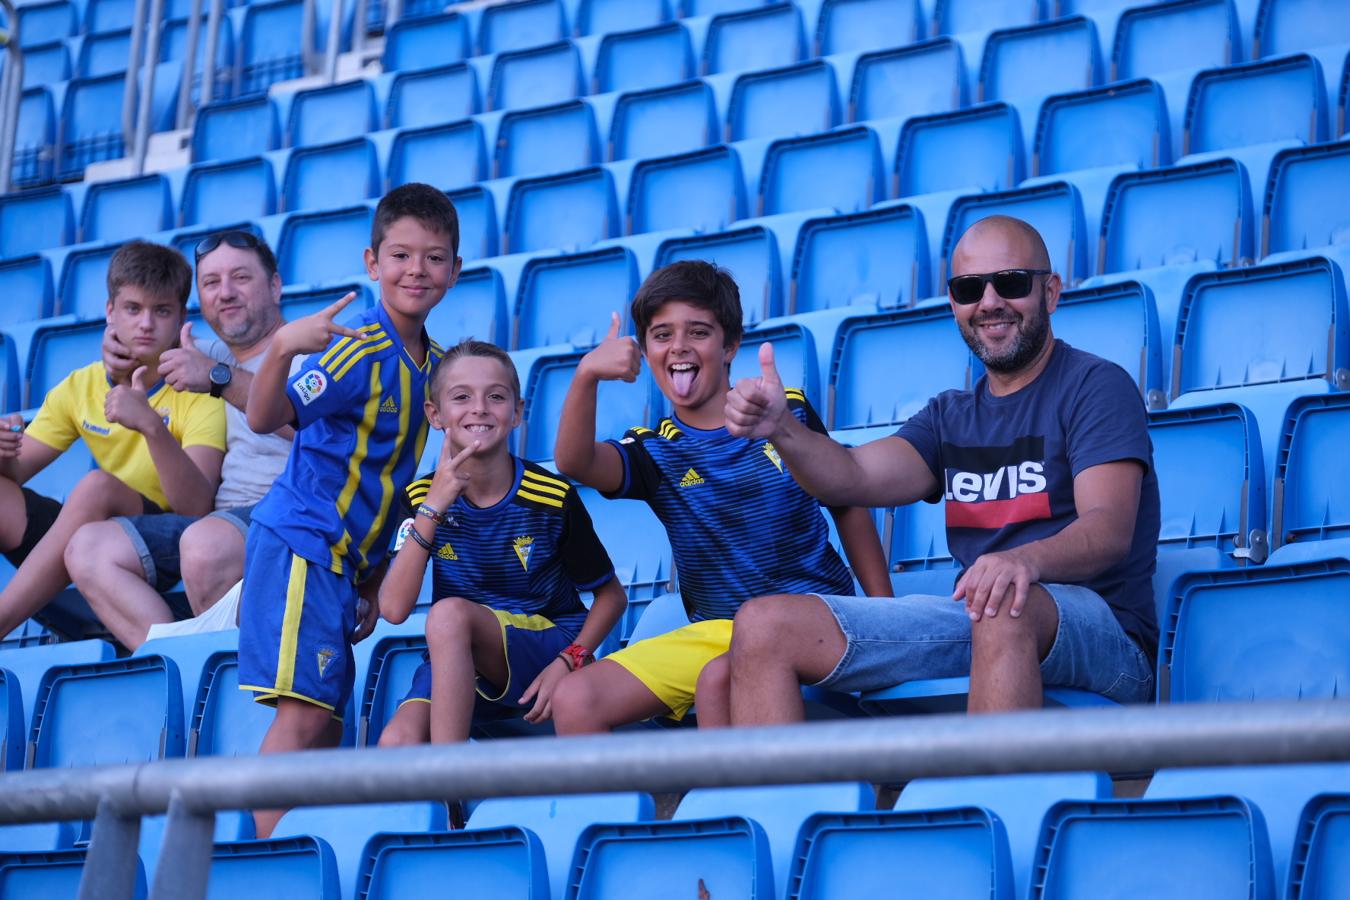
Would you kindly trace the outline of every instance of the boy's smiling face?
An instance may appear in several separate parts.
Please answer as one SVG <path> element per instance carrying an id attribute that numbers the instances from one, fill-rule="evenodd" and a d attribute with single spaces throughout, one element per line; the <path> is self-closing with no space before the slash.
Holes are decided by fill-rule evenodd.
<path id="1" fill-rule="evenodd" d="M 726 393 L 729 389 L 727 367 L 737 352 L 739 341 L 725 347 L 725 333 L 712 311 L 677 299 L 663 304 L 652 317 L 643 342 L 648 363 L 660 390 L 672 403 L 685 423 L 702 429 L 722 426 L 722 411 Z"/>
<path id="2" fill-rule="evenodd" d="M 504 447 L 511 433 L 520 423 L 523 404 L 515 395 L 510 374 L 499 360 L 480 356 L 464 356 L 451 363 L 448 371 L 438 373 L 434 402 L 428 401 L 426 413 L 432 426 L 443 431 L 454 449 L 459 450 L 477 441 L 481 444 L 475 456 L 488 456 Z"/>
<path id="3" fill-rule="evenodd" d="M 406 215 L 391 223 L 386 230 L 377 252 L 367 249 L 365 259 L 369 277 L 379 283 L 382 301 L 392 316 L 399 316 L 420 323 L 456 281 L 462 261 L 451 254 L 449 234 L 428 229 L 420 220 Z"/>

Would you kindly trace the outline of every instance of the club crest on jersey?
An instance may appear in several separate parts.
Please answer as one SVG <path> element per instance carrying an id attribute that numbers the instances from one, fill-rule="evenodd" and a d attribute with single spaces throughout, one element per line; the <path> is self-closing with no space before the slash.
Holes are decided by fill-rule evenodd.
<path id="1" fill-rule="evenodd" d="M 328 386 L 328 382 L 324 373 L 316 369 L 311 369 L 295 380 L 292 385 L 303 405 L 307 406 L 323 394 Z"/>
<path id="2" fill-rule="evenodd" d="M 450 561 L 457 561 L 458 557 L 452 546 L 448 543 L 444 543 L 438 550 L 436 555 L 440 559 Z"/>
<path id="3" fill-rule="evenodd" d="M 324 677 L 328 668 L 333 660 L 337 655 L 336 651 L 330 648 L 321 648 L 316 652 L 318 672 L 320 677 Z"/>
<path id="4" fill-rule="evenodd" d="M 764 453 L 776 467 L 780 473 L 784 470 L 781 458 L 772 443 L 766 443 L 762 449 Z"/>
<path id="5" fill-rule="evenodd" d="M 532 554 L 534 539 L 532 536 L 519 536 L 513 540 L 513 548 L 523 568 L 528 572 L 529 561 Z"/>
<path id="6" fill-rule="evenodd" d="M 705 480 L 695 469 L 690 468 L 680 481 L 679 485 L 682 489 L 698 485 L 704 484 Z"/>
<path id="7" fill-rule="evenodd" d="M 394 396 L 386 396 L 379 408 L 379 413 L 398 413 L 399 409 L 393 397 Z"/>

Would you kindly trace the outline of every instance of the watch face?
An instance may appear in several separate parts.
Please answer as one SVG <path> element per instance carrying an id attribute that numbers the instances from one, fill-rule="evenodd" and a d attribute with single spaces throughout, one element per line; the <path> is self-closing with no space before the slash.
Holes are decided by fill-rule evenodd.
<path id="1" fill-rule="evenodd" d="M 227 385 L 231 381 L 232 373 L 229 367 L 223 363 L 217 363 L 210 371 L 209 375 L 210 381 L 214 384 L 222 386 Z"/>

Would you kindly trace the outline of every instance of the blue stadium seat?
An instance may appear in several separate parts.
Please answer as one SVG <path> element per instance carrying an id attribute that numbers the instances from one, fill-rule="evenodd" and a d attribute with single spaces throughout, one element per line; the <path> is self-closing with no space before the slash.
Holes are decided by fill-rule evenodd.
<path id="1" fill-rule="evenodd" d="M 509 344 L 510 322 L 501 275 L 492 266 L 481 266 L 474 268 L 464 268 L 453 289 L 448 302 L 439 303 L 429 315 L 426 324 L 427 331 L 444 346 L 448 347 L 464 338 L 472 337 L 505 347 Z"/>
<path id="2" fill-rule="evenodd" d="M 128 0 L 88 0 L 85 6 L 82 27 L 86 33 L 102 33 L 130 28 L 133 21 L 133 3 Z"/>
<path id="3" fill-rule="evenodd" d="M 369 244 L 372 212 L 368 206 L 361 205 L 338 210 L 292 214 L 283 223 L 277 245 L 278 268 L 284 284 L 315 284 L 363 273 L 363 253 Z"/>
<path id="4" fill-rule="evenodd" d="M 636 31 L 605 34 L 598 45 L 594 84 L 596 93 L 650 89 L 682 81 L 694 75 L 695 71 L 689 33 L 682 25 L 673 22 Z"/>
<path id="5" fill-rule="evenodd" d="M 43 676 L 49 668 L 106 661 L 113 659 L 114 649 L 111 644 L 98 640 L 83 640 L 14 648 L 0 648 L 0 669 L 6 670 L 7 694 L 10 700 L 11 716 L 15 709 L 13 699 L 8 693 L 10 685 L 17 685 L 19 692 L 18 710 L 21 728 L 13 737 L 18 743 L 21 766 L 25 758 L 32 713 L 38 701 L 40 687 Z"/>
<path id="6" fill-rule="evenodd" d="M 672 156 L 645 159 L 637 163 L 632 172 L 628 197 L 628 231 L 633 234 L 681 228 L 710 232 L 720 231 L 746 216 L 746 191 L 739 157 L 734 148 L 725 144 Z"/>
<path id="7" fill-rule="evenodd" d="M 1264 220 L 1262 255 L 1283 251 L 1302 250 L 1335 244 L 1350 244 L 1350 180 L 1350 143 L 1342 141 L 1281 151 L 1273 160 L 1264 198 Z"/>
<path id="8" fill-rule="evenodd" d="M 448 194 L 458 213 L 460 228 L 460 256 L 466 262 L 498 255 L 499 241 L 496 208 L 492 195 L 485 187 L 477 186 L 453 191 Z"/>
<path id="9" fill-rule="evenodd" d="M 831 430 L 902 423 L 920 409 L 931 397 L 943 390 L 969 388 L 974 381 L 969 354 L 948 306 L 929 306 L 852 317 L 841 324 L 833 355 L 831 378 L 831 408 L 826 421 Z M 881 378 L 878 373 L 895 371 L 896 360 L 904 360 L 905 378 Z"/>
<path id="10" fill-rule="evenodd" d="M 1031 24 L 1039 19 L 1041 4 L 1038 0 L 1024 0 L 1020 3 L 1007 0 L 936 0 L 933 16 L 936 32 L 943 35 L 950 35 Z"/>
<path id="11" fill-rule="evenodd" d="M 603 239 L 617 236 L 621 224 L 612 176 L 608 170 L 596 167 L 562 174 L 523 179 L 515 182 L 510 191 L 503 237 L 504 251 L 511 253 L 557 248 L 566 251 L 582 250 Z"/>
<path id="12" fill-rule="evenodd" d="M 365 677 L 356 687 L 360 694 L 356 741 L 357 748 L 377 746 L 383 730 L 410 689 L 414 674 L 424 660 L 427 649 L 425 634 L 425 613 L 415 612 L 405 623 L 395 626 L 382 636 L 374 636 Z"/>
<path id="13" fill-rule="evenodd" d="M 631 601 L 620 623 L 621 635 L 621 645 L 625 646 L 668 633 L 689 624 L 689 616 L 680 593 L 665 593 L 646 600 Z"/>
<path id="14" fill-rule="evenodd" d="M 951 111 L 964 106 L 966 97 L 963 57 L 960 45 L 948 38 L 938 38 L 895 49 L 882 50 L 862 55 L 856 62 L 849 98 L 849 121 L 860 121 L 884 118 L 908 119 L 912 116 L 933 114 Z"/>
<path id="15" fill-rule="evenodd" d="M 47 85 L 66 80 L 71 77 L 71 65 L 70 52 L 64 40 L 58 40 L 47 44 L 25 48 L 23 52 L 24 62 L 23 83 L 25 88 L 41 85 Z"/>
<path id="16" fill-rule="evenodd" d="M 82 177 L 85 166 L 91 163 L 123 157 L 125 148 L 121 119 L 125 79 L 122 73 L 90 79 L 74 79 L 68 83 L 61 113 L 61 127 L 55 171 L 58 178 Z"/>
<path id="17" fill-rule="evenodd" d="M 78 245 L 66 255 L 63 267 L 58 277 L 56 312 L 63 315 L 73 314 L 84 319 L 104 319 L 108 298 L 106 283 L 106 274 L 110 260 L 121 244 L 115 243 Z M 95 358 L 100 355 L 96 353 L 88 358 Z"/>
<path id="18" fill-rule="evenodd" d="M 402 130 L 394 137 L 389 154 L 388 184 L 391 188 L 412 182 L 428 183 L 449 192 L 475 184 L 486 173 L 486 152 L 481 124 L 473 120 L 465 119 L 443 125 L 435 125 Z"/>
<path id="19" fill-rule="evenodd" d="M 324 208 L 359 203 L 379 193 L 382 181 L 375 148 L 367 139 L 359 137 L 327 144 L 301 147 L 291 151 L 283 178 L 280 207 L 284 211 Z"/>
<path id="20" fill-rule="evenodd" d="M 382 59 L 384 72 L 415 70 L 457 63 L 468 58 L 472 42 L 469 21 L 458 13 L 443 13 L 437 15 L 399 18 L 386 32 Z"/>
<path id="21" fill-rule="evenodd" d="M 721 135 L 712 89 L 702 81 L 691 81 L 669 86 L 623 94 L 616 103 L 611 123 L 610 150 L 613 160 L 657 157 L 698 149 L 718 141 Z"/>
<path id="22" fill-rule="evenodd" d="M 44 325 L 34 333 L 25 368 L 24 382 L 27 386 L 25 394 L 21 398 L 22 408 L 31 408 L 39 406 L 49 390 L 71 372 L 71 360 L 91 360 L 99 358 L 105 323 L 100 321 L 71 324 Z"/>
<path id="23" fill-rule="evenodd" d="M 774 0 L 679 0 L 679 15 L 685 17 L 706 16 L 751 9 L 774 2 Z"/>
<path id="24" fill-rule="evenodd" d="M 235 74 L 234 62 L 236 56 L 233 26 L 231 18 L 221 17 L 215 61 L 216 68 L 213 78 L 213 98 L 227 98 L 233 94 Z M 162 31 L 160 57 L 161 62 L 185 60 L 189 25 L 186 18 L 165 23 Z M 205 69 L 207 29 L 205 18 L 199 26 L 197 50 L 194 59 L 193 88 L 192 99 L 194 104 L 198 103 L 200 85 Z M 124 68 L 129 52 L 129 43 L 121 59 L 121 67 Z M 108 49 L 109 56 L 113 48 Z"/>
<path id="25" fill-rule="evenodd" d="M 0 897 L 4 900 L 21 900 L 33 897 L 75 897 L 78 893 L 88 848 L 78 848 L 38 852 L 0 853 Z M 146 881 L 144 869 L 138 861 L 132 896 L 137 900 L 143 900 L 146 895 Z"/>
<path id="26" fill-rule="evenodd" d="M 362 887 L 356 895 L 361 900 L 407 896 L 431 884 L 453 884 L 455 891 L 469 897 L 510 896 L 534 899 L 550 897 L 543 847 L 531 831 L 513 826 L 455 831 L 375 835 L 365 849 L 360 876 Z"/>
<path id="27" fill-rule="evenodd" d="M 292 98 L 287 127 L 287 141 L 289 146 L 300 147 L 322 144 L 363 136 L 375 126 L 375 103 L 371 83 L 363 79 L 356 80 L 298 91 Z"/>
<path id="28" fill-rule="evenodd" d="M 1300 54 L 1201 72 L 1193 81 L 1186 109 L 1183 153 L 1201 152 L 1288 140 L 1311 144 L 1325 139 L 1327 128 L 1324 87 L 1320 64 L 1310 55 Z"/>
<path id="29" fill-rule="evenodd" d="M 240 56 L 238 76 L 238 92 L 240 96 L 266 92 L 272 83 L 298 78 L 305 73 L 300 38 L 303 27 L 303 4 L 297 0 L 265 0 L 245 6 L 240 36 Z"/>
<path id="30" fill-rule="evenodd" d="M 8 259 L 71 243 L 74 238 L 74 219 L 70 197 L 62 187 L 56 186 L 43 189 L 9 193 L 0 197 L 0 258 Z"/>
<path id="31" fill-rule="evenodd" d="M 904 197 L 947 190 L 1006 190 L 1016 185 L 1023 177 L 1024 157 L 1018 113 L 1005 103 L 988 103 L 947 113 L 910 117 L 901 131 L 897 159 L 897 197 Z"/>
<path id="32" fill-rule="evenodd" d="M 543 175 L 592 166 L 600 161 L 600 150 L 594 115 L 589 105 L 578 100 L 548 106 L 508 112 L 502 117 L 497 133 L 494 177 Z"/>
<path id="33" fill-rule="evenodd" d="M 37 254 L 10 258 L 0 263 L 0 296 L 15 298 L 14 302 L 6 304 L 0 310 L 0 330 L 16 324 L 46 318 L 53 314 L 53 283 L 50 265 L 44 256 Z"/>
<path id="34" fill-rule="evenodd" d="M 1134 81 L 1047 98 L 1042 106 L 1036 134 L 1033 168 L 1038 175 L 1112 166 L 1151 168 L 1170 162 L 1170 131 L 1163 93 L 1155 81 L 1140 79 Z"/>
<path id="35" fill-rule="evenodd" d="M 1335 130 L 1336 134 L 1343 136 L 1350 133 L 1350 123 L 1347 119 L 1347 109 L 1350 105 L 1350 57 L 1348 57 L 1341 77 L 1337 118 L 1338 125 Z"/>
<path id="36" fill-rule="evenodd" d="M 1350 536 L 1350 495 L 1345 479 L 1326 475 L 1337 470 L 1339 456 L 1350 428 L 1350 394 L 1335 393 L 1303 397 L 1290 405 L 1281 433 L 1280 446 L 1273 478 L 1271 542 L 1274 550 L 1271 561 L 1285 561 L 1316 556 Z"/>
<path id="37" fill-rule="evenodd" d="M 1118 21 L 1112 52 L 1112 81 L 1154 76 L 1183 69 L 1222 67 L 1241 59 L 1243 42 L 1232 0 L 1170 0 L 1152 5 L 1136 5 L 1122 13 Z"/>
<path id="38" fill-rule="evenodd" d="M 279 897 L 304 897 L 316 900 L 338 900 L 343 897 L 339 883 L 337 862 L 332 848 L 322 839 L 308 836 L 264 840 L 217 843 L 214 848 L 210 867 L 208 897 L 214 900 L 257 894 L 262 885 Z"/>
<path id="39" fill-rule="evenodd" d="M 562 39 L 566 36 L 565 15 L 559 0 L 519 0 L 485 8 L 479 27 L 479 52 L 484 54 L 505 52 L 534 47 Z"/>
<path id="40" fill-rule="evenodd" d="M 57 117 L 52 95 L 45 86 L 24 89 L 22 96 L 16 132 L 12 172 L 12 181 L 15 189 L 48 183 L 52 178 L 56 139 Z"/>
<path id="41" fill-rule="evenodd" d="M 1221 266 L 1236 265 L 1254 256 L 1252 201 L 1244 168 L 1239 162 L 1223 158 L 1211 161 L 1118 175 L 1111 184 L 1102 212 L 1102 233 L 1096 270 L 1103 273 L 1211 260 Z"/>
<path id="42" fill-rule="evenodd" d="M 985 42 L 980 72 L 981 100 L 1037 99 L 1051 95 L 1090 88 L 1097 84 L 1100 76 L 1101 60 L 1096 28 L 1090 18 L 1073 16 L 1047 22 L 999 30 L 991 34 Z"/>
<path id="43" fill-rule="evenodd" d="M 728 269 L 738 285 L 745 324 L 751 325 L 782 314 L 781 264 L 777 237 L 771 229 L 761 225 L 748 225 L 716 234 L 674 238 L 663 241 L 657 252 L 654 268 L 685 259 L 703 259 Z"/>
<path id="44" fill-rule="evenodd" d="M 839 121 L 839 101 L 833 66 L 822 60 L 814 60 L 783 68 L 749 72 L 736 79 L 728 106 L 728 139 L 735 141 L 751 138 L 811 134 L 834 127 Z"/>
<path id="45" fill-rule="evenodd" d="M 704 46 L 702 72 L 706 74 L 789 66 L 803 58 L 806 52 L 801 15 L 795 4 L 785 2 L 715 15 L 709 24 Z"/>
<path id="46" fill-rule="evenodd" d="M 585 353 L 576 352 L 540 357 L 528 373 L 525 390 L 526 412 L 518 438 L 525 458 L 533 461 L 553 459 L 557 425 L 560 420 L 563 401 L 577 364 Z M 598 390 L 596 433 L 600 438 L 619 437 L 629 428 L 637 426 L 651 427 L 659 417 L 660 401 L 648 370 L 645 366 L 634 383 L 618 381 L 601 383 Z"/>
<path id="47" fill-rule="evenodd" d="M 165 176 L 156 173 L 122 180 L 99 182 L 90 185 L 86 191 L 81 218 L 81 241 L 123 240 L 140 237 L 172 227 L 174 219 L 169 184 Z"/>
<path id="48" fill-rule="evenodd" d="M 594 346 L 602 340 L 609 326 L 611 311 L 620 311 L 621 317 L 639 283 L 637 263 L 631 250 L 621 247 L 608 248 L 567 256 L 545 256 L 530 260 L 522 271 L 515 313 L 515 336 L 511 348 L 518 349 L 565 343 L 579 347 Z"/>
<path id="49" fill-rule="evenodd" d="M 528 107 L 560 102 L 580 96 L 584 91 L 580 60 L 575 46 L 566 40 L 538 47 L 502 53 L 495 58 L 487 93 L 487 109 L 498 110 Z"/>
<path id="50" fill-rule="evenodd" d="M 1001 214 L 1019 218 L 1032 224 L 1042 235 L 1049 253 L 1052 269 L 1060 274 L 1065 284 L 1071 285 L 1089 273 L 1086 230 L 1081 198 L 1076 187 L 1064 181 L 1053 181 L 1030 187 L 993 193 L 968 195 L 957 199 L 951 204 L 943 245 L 938 280 L 938 285 L 945 285 L 948 275 L 947 264 L 961 235 L 974 223 L 990 215 Z"/>
<path id="51" fill-rule="evenodd" d="M 777 140 L 766 151 L 761 176 L 761 215 L 768 215 L 825 208 L 845 213 L 861 211 L 885 197 L 885 178 L 881 152 L 875 132 L 865 126 L 854 126 L 824 133 Z"/>
<path id="52" fill-rule="evenodd" d="M 742 348 L 731 363 L 730 383 L 734 385 L 743 378 L 755 378 L 759 376 L 758 348 L 763 343 L 773 344 L 775 354 L 775 363 L 785 386 L 801 388 L 810 403 L 818 412 L 825 408 L 820 388 L 819 353 L 814 335 L 804 322 L 780 319 L 748 329 L 742 336 Z M 826 346 L 832 347 L 832 339 Z"/>
<path id="53" fill-rule="evenodd" d="M 22 769 L 24 761 L 27 733 L 20 685 L 17 677 L 0 666 L 0 770 L 16 771 Z"/>
<path id="54" fill-rule="evenodd" d="M 1344 6 L 1331 0 L 1263 0 L 1259 6 L 1254 32 L 1254 57 L 1269 57 L 1324 46 L 1350 43 L 1350 19 Z"/>
<path id="55" fill-rule="evenodd" d="M 129 28 L 118 32 L 86 35 L 80 45 L 79 55 L 76 61 L 74 74 L 78 77 L 88 78 L 120 72 L 125 72 L 130 54 L 131 33 Z M 27 81 L 28 68 L 27 53 L 25 59 L 25 76 Z M 176 57 L 162 57 L 166 59 Z"/>
<path id="56" fill-rule="evenodd" d="M 21 406 L 21 399 L 23 395 L 21 351 L 18 344 L 10 335 L 0 333 L 0 410 L 6 413 L 18 410 Z"/>
<path id="57" fill-rule="evenodd" d="M 1289 896 L 1294 897 L 1334 896 L 1336 889 L 1350 883 L 1350 858 L 1344 851 L 1350 840 L 1350 795 L 1327 793 L 1313 798 L 1300 816 L 1298 836 L 1290 869 Z"/>
<path id="58" fill-rule="evenodd" d="M 42 45 L 75 35 L 78 28 L 78 12 L 76 6 L 66 0 L 50 0 L 50 2 L 41 2 L 22 4 L 18 15 L 21 46 L 25 49 Z"/>
<path id="59" fill-rule="evenodd" d="M 249 756 L 257 753 L 265 733 L 272 723 L 275 713 L 268 707 L 254 701 L 250 694 L 239 690 L 237 651 L 219 650 L 207 658 L 194 696 L 188 734 L 187 756 Z"/>
<path id="60" fill-rule="evenodd" d="M 871 302 L 880 308 L 910 306 L 931 293 L 928 249 L 922 213 L 909 205 L 892 203 L 877 206 L 864 212 L 811 219 L 801 226 L 793 262 L 788 312 L 795 314 Z"/>
<path id="61" fill-rule="evenodd" d="M 472 67 L 464 62 L 439 67 L 399 73 L 391 81 L 386 108 L 386 126 L 393 128 L 426 126 L 454 121 L 478 112 L 480 107 L 477 75 Z"/>
<path id="62" fill-rule="evenodd" d="M 583 35 L 593 35 L 635 30 L 665 23 L 672 18 L 671 3 L 667 0 L 581 0 L 576 19 L 576 33 Z"/>
<path id="63" fill-rule="evenodd" d="M 342 282 L 332 283 L 320 288 L 292 287 L 283 289 L 281 300 L 281 310 L 284 320 L 290 321 L 318 311 L 330 305 L 348 293 L 356 293 L 356 297 L 338 318 L 339 323 L 355 318 L 358 314 L 371 308 L 375 301 L 371 290 L 363 274 L 361 281 Z"/>
<path id="64" fill-rule="evenodd" d="M 1150 407 L 1159 408 L 1165 405 L 1165 380 L 1163 368 L 1163 346 L 1171 347 L 1170 338 L 1165 345 L 1159 330 L 1158 316 L 1152 293 L 1147 286 L 1134 282 L 1121 282 L 1062 292 L 1053 320 L 1055 336 L 1080 349 L 1086 350 L 1119 365 L 1132 375 Z"/>
<path id="65" fill-rule="evenodd" d="M 238 160 L 194 165 L 187 170 L 182 189 L 181 218 L 182 225 L 215 225 L 241 218 L 258 218 L 275 213 L 277 208 L 275 177 L 270 163 L 264 156 Z"/>
<path id="66" fill-rule="evenodd" d="M 234 159 L 257 155 L 280 147 L 279 124 L 276 109 L 271 99 L 265 95 L 226 101 L 214 101 L 198 109 L 192 136 L 192 162 Z"/>
<path id="67" fill-rule="evenodd" d="M 821 6 L 815 38 L 816 55 L 826 55 L 848 52 L 864 52 L 908 45 L 925 35 L 922 4 L 915 0 L 824 0 Z"/>
<path id="68" fill-rule="evenodd" d="M 616 575 L 628 593 L 629 603 L 622 616 L 619 628 L 620 643 L 625 642 L 636 624 L 645 602 L 669 591 L 672 578 L 672 553 L 664 527 L 646 503 L 630 500 L 607 500 L 591 487 L 579 486 L 579 495 L 591 516 L 596 532 L 614 564 Z"/>

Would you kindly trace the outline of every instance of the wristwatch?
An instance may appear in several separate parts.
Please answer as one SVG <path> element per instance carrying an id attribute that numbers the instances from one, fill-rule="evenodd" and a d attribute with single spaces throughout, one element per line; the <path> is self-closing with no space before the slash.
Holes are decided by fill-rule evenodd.
<path id="1" fill-rule="evenodd" d="M 233 374 L 232 370 L 226 363 L 217 363 L 210 369 L 209 376 L 210 386 L 209 393 L 211 397 L 217 398 L 221 397 L 224 390 L 231 382 Z"/>

